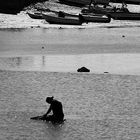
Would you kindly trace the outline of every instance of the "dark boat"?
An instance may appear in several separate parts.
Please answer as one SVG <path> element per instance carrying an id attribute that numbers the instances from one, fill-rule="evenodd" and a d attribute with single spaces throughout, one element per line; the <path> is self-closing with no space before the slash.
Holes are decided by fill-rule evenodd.
<path id="1" fill-rule="evenodd" d="M 31 4 L 31 3 L 35 3 L 41 1 L 41 2 L 46 0 L 0 0 L 0 13 L 12 14 L 16 14 L 20 12 L 23 8 Z"/>
<path id="2" fill-rule="evenodd" d="M 140 0 L 125 0 L 125 3 L 130 4 L 135 4 L 139 5 L 140 4 Z M 118 3 L 122 3 L 122 0 L 110 0 L 110 2 Z"/>
<path id="3" fill-rule="evenodd" d="M 81 18 L 81 16 L 77 15 L 73 15 L 65 13 L 60 11 L 61 12 L 51 12 L 43 14 L 44 19 L 49 23 L 52 24 L 56 24 L 71 25 L 81 25 L 83 22 Z"/>
<path id="4" fill-rule="evenodd" d="M 59 0 L 61 4 L 62 3 L 63 3 L 71 5 L 79 6 L 83 6 L 87 5 L 91 3 L 91 0 Z M 109 4 L 109 0 L 96 0 L 96 3 L 99 4 L 108 5 Z"/>
<path id="5" fill-rule="evenodd" d="M 81 11 L 81 13 L 86 13 L 86 14 L 90 13 L 103 14 L 107 14 L 109 12 L 113 11 L 114 9 L 115 8 L 109 5 L 108 6 L 98 5 L 91 5 L 93 6 L 89 5 L 87 6 L 85 6 Z"/>
<path id="6" fill-rule="evenodd" d="M 123 12 L 110 12 L 109 14 L 111 18 L 115 19 L 116 20 L 140 20 L 140 13 L 135 13 L 127 12 L 129 13 Z"/>
<path id="7" fill-rule="evenodd" d="M 40 12 L 27 12 L 27 13 L 31 18 L 36 19 L 44 19 L 42 13 Z"/>
<path id="8" fill-rule="evenodd" d="M 105 15 L 100 14 L 96 14 L 93 13 L 89 14 L 82 14 L 82 16 L 85 22 L 90 22 L 103 23 L 109 23 L 111 21 L 111 17 L 109 15 L 109 17 Z"/>

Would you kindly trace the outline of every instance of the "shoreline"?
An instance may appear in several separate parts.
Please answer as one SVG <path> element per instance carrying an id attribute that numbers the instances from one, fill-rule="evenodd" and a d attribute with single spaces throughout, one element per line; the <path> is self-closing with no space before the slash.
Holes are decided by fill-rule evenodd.
<path id="1" fill-rule="evenodd" d="M 41 75 L 45 74 L 58 75 L 64 76 L 68 75 L 75 76 L 73 75 L 77 76 L 81 76 L 83 77 L 88 76 L 92 76 L 105 77 L 110 78 L 108 77 L 112 78 L 111 77 L 115 78 L 116 77 L 127 78 L 131 77 L 129 78 L 140 78 L 140 75 L 123 74 L 117 74 L 105 73 L 101 73 L 85 72 L 64 72 L 48 71 L 44 71 L 32 70 L 34 71 L 28 70 L 23 70 L 25 71 L 21 70 L 6 70 L 0 69 L 0 73 L 6 73 L 4 72 L 9 73 L 13 73 L 17 74 L 15 73 L 22 74 L 41 74 L 39 75 L 43 74 Z"/>

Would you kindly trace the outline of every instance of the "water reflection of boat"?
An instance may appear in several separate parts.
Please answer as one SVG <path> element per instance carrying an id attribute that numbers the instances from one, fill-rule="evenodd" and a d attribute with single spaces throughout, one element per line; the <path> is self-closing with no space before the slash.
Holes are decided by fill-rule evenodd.
<path id="1" fill-rule="evenodd" d="M 83 23 L 82 20 L 81 20 L 79 15 L 73 15 L 65 13 L 60 11 L 61 12 L 51 12 L 43 14 L 44 19 L 49 23 L 52 24 L 57 24 L 72 25 L 81 25 Z"/>

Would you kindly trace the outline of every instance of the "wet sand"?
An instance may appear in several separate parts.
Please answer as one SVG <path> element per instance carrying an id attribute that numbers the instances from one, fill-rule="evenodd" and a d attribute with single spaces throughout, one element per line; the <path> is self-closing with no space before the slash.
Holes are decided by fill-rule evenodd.
<path id="1" fill-rule="evenodd" d="M 127 140 L 140 140 L 140 98 L 139 94 L 140 90 L 140 76 L 116 75 L 105 74 L 75 73 L 42 72 L 10 71 L 0 70 L 0 115 L 0 139 L 6 139 L 4 140 L 13 139 L 23 139 L 30 140 L 37 139 L 46 140 L 46 138 L 49 140 L 55 139 L 68 140 L 73 140 L 77 139 L 86 140 L 84 139 L 93 140 L 99 140 L 103 139 L 120 140 L 124 139 Z M 38 121 L 34 121 L 30 120 L 30 117 L 40 115 L 44 113 L 48 107 L 45 103 L 46 96 L 50 96 L 52 95 L 54 96 L 63 103 L 66 121 L 64 125 L 58 126 L 54 126 L 50 124 Z"/>

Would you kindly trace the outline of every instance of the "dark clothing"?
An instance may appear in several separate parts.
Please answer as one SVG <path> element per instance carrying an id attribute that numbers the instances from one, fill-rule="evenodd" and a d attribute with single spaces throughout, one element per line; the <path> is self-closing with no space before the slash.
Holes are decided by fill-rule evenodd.
<path id="1" fill-rule="evenodd" d="M 63 107 L 62 108 L 62 103 L 56 100 L 53 100 L 50 105 L 50 106 L 49 110 L 53 112 L 53 115 L 50 115 L 46 116 L 45 120 L 47 121 L 58 122 L 62 122 L 64 118 Z"/>
<path id="2" fill-rule="evenodd" d="M 48 115 L 47 117 L 43 118 L 42 119 L 42 120 L 49 121 L 53 123 L 63 123 L 64 121 L 64 119 L 60 118 L 59 119 L 57 118 L 53 115 Z"/>
<path id="3" fill-rule="evenodd" d="M 63 110 L 62 103 L 56 100 L 53 100 L 50 107 L 53 113 L 53 117 L 54 115 L 55 117 L 60 119 L 64 117 Z"/>

